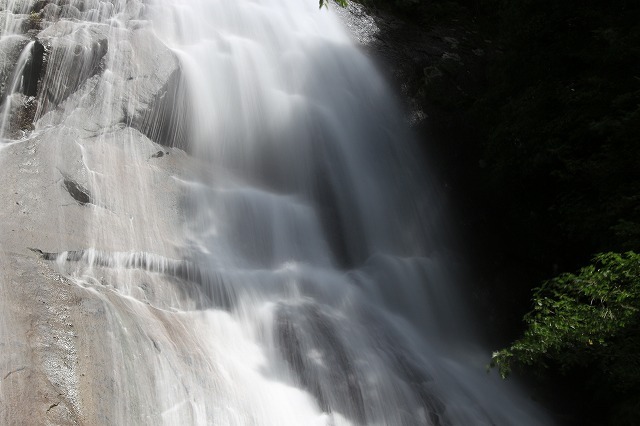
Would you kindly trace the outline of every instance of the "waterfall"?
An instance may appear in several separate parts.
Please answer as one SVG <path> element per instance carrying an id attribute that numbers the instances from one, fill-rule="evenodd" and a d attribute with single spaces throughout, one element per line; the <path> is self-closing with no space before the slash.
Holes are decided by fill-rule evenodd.
<path id="1" fill-rule="evenodd" d="M 28 62 L 31 58 L 31 50 L 35 43 L 30 40 L 20 54 L 12 76 L 9 82 L 8 89 L 5 94 L 5 98 L 0 107 L 0 138 L 5 134 L 8 122 L 12 114 L 12 106 L 15 107 L 13 99 L 16 95 L 21 98 L 25 88 L 24 79 L 24 72 Z"/>
<path id="2" fill-rule="evenodd" d="M 33 120 L 35 125 L 11 124 L 9 100 L 5 100 L 0 167 L 2 181 L 0 215 L 1 372 L 0 396 L 7 404 L 0 422 L 71 424 L 354 425 L 545 425 L 551 422 L 514 384 L 503 383 L 483 370 L 488 355 L 475 345 L 460 292 L 455 263 L 448 253 L 446 213 L 393 96 L 370 60 L 355 47 L 338 17 L 310 0 L 109 0 L 31 1 L 2 1 L 2 20 L 24 23 L 3 33 L 0 44 L 19 33 L 20 40 L 2 51 L 20 57 L 16 64 L 4 59 L 0 73 L 29 80 L 34 93 L 12 82 L 4 100 L 16 90 L 32 100 L 14 111 Z"/>

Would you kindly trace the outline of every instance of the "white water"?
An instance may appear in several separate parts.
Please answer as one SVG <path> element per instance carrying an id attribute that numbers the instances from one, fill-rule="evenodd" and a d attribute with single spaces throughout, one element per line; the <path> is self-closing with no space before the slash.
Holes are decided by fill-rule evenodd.
<path id="1" fill-rule="evenodd" d="M 35 137 L 66 137 L 55 153 L 51 168 L 61 172 L 73 162 L 93 196 L 86 221 L 74 225 L 85 238 L 65 230 L 68 208 L 60 206 L 58 245 L 67 247 L 56 257 L 58 269 L 99 302 L 106 326 L 95 355 L 106 367 L 114 400 L 103 402 L 113 424 L 316 425 L 528 425 L 548 423 L 520 390 L 484 373 L 488 354 L 474 346 L 451 262 L 445 252 L 447 232 L 436 189 L 431 186 L 391 93 L 371 63 L 354 45 L 333 12 L 319 11 L 314 0 L 154 0 L 142 5 L 131 1 L 95 2 L 74 19 L 108 23 L 108 48 L 97 84 L 109 86 L 98 100 L 101 130 L 73 118 L 81 104 L 63 103 L 54 111 L 41 100 Z M 188 135 L 181 141 L 190 158 L 171 148 L 169 157 L 178 164 L 162 170 L 141 149 L 149 144 L 121 126 L 130 116 L 113 107 L 122 98 L 131 112 L 140 107 L 142 87 L 136 85 L 137 56 L 129 41 L 137 28 L 149 29 L 180 59 L 180 92 L 170 116 L 179 123 L 169 131 Z M 69 97 L 71 57 L 61 56 L 43 77 L 53 99 Z M 80 369 L 49 370 L 51 381 L 65 390 L 75 411 L 84 412 Z M 96 86 L 88 80 L 76 90 L 85 100 Z M 93 27 L 80 25 L 73 36 L 83 40 Z M 81 70 L 93 59 L 85 49 Z"/>
<path id="2" fill-rule="evenodd" d="M 34 42 L 30 40 L 25 47 L 18 58 L 18 60 L 9 84 L 5 100 L 0 107 L 0 137 L 5 134 L 12 107 L 12 101 L 15 93 L 21 94 L 24 89 L 23 74 L 28 61 L 30 60 L 31 52 Z"/>

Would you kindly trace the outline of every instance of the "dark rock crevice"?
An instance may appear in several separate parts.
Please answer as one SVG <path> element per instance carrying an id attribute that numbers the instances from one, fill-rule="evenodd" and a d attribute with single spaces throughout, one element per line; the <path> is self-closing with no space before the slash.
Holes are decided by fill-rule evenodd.
<path id="1" fill-rule="evenodd" d="M 155 153 L 156 154 L 151 155 L 150 159 L 151 158 L 162 158 L 163 156 L 171 154 L 169 152 L 169 151 L 164 152 L 160 150 Z"/>
<path id="2" fill-rule="evenodd" d="M 26 366 L 22 366 L 8 372 L 3 378 L 3 380 L 5 380 L 12 375 L 19 372 L 26 370 L 27 368 Z"/>
<path id="3" fill-rule="evenodd" d="M 36 41 L 31 49 L 31 59 L 27 62 L 22 76 L 23 82 L 23 93 L 27 96 L 37 96 L 40 81 L 45 69 L 44 65 L 45 49 L 42 43 Z"/>
<path id="4" fill-rule="evenodd" d="M 31 13 L 39 13 L 44 9 L 47 4 L 51 3 L 51 0 L 37 0 L 33 5 L 31 9 Z"/>
<path id="5" fill-rule="evenodd" d="M 14 75 L 21 71 L 14 69 L 18 64 L 0 69 L 0 102 L 9 116 L 5 137 L 17 138 L 23 135 L 25 131 L 32 130 L 38 108 L 38 102 L 37 97 L 45 67 L 44 57 L 46 52 L 44 46 L 36 40 L 30 48 L 27 62 L 19 75 Z M 29 37 L 21 40 L 12 48 L 13 52 L 9 52 L 12 60 L 17 62 L 19 57 L 29 43 Z M 8 87 L 13 84 L 14 78 L 18 79 L 19 85 L 12 87 Z M 17 92 L 9 93 L 14 88 Z M 8 98 L 11 94 L 10 103 Z"/>
<path id="6" fill-rule="evenodd" d="M 94 204 L 93 199 L 89 190 L 85 188 L 76 182 L 65 177 L 63 182 L 66 190 L 79 204 L 83 206 L 87 204 Z"/>
<path id="7" fill-rule="evenodd" d="M 47 412 L 48 412 L 54 408 L 60 405 L 60 403 L 55 403 L 51 404 L 47 410 Z"/>

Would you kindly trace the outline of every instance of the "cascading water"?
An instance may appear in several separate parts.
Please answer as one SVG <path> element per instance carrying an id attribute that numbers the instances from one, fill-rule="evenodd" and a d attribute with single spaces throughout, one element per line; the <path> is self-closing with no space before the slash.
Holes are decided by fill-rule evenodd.
<path id="1" fill-rule="evenodd" d="M 5 32 L 0 44 L 10 36 L 6 22 L 37 20 L 38 26 L 19 36 L 29 44 L 12 70 L 18 79 L 37 71 L 38 88 L 32 113 L 36 128 L 2 132 L 9 139 L 0 152 L 0 170 L 8 187 L 0 195 L 11 202 L 2 207 L 0 279 L 3 308 L 0 337 L 4 350 L 0 395 L 9 408 L 0 413 L 5 424 L 32 406 L 42 422 L 73 424 L 357 425 L 521 425 L 549 423 L 513 388 L 485 374 L 482 366 L 485 355 L 472 346 L 445 251 L 446 233 L 436 190 L 429 185 L 392 96 L 369 60 L 353 46 L 337 18 L 308 0 L 207 0 L 17 1 L 2 2 Z M 25 71 L 28 51 L 32 62 L 43 64 Z M 10 123 L 11 108 L 5 108 L 3 123 Z M 21 389 L 38 389 L 39 400 Z"/>
<path id="2" fill-rule="evenodd" d="M 4 135 L 6 131 L 8 122 L 12 112 L 12 103 L 14 95 L 21 96 L 25 89 L 24 78 L 24 72 L 28 62 L 31 58 L 31 50 L 35 43 L 31 40 L 25 47 L 18 58 L 17 63 L 6 92 L 5 98 L 0 110 L 0 135 Z"/>

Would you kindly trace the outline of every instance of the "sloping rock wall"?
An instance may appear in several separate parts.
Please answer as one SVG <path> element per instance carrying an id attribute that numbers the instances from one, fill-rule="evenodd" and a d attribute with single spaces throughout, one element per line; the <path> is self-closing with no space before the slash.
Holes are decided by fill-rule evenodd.
<path id="1" fill-rule="evenodd" d="M 180 148 L 187 148 L 184 115 L 169 113 L 176 102 L 184 102 L 180 64 L 175 54 L 157 38 L 144 19 L 144 5 L 138 1 L 25 1 L 0 1 L 0 21 L 10 34 L 0 38 L 0 98 L 4 103 L 7 126 L 0 147 L 0 372 L 0 424 L 120 424 L 131 419 L 151 423 L 160 407 L 146 406 L 135 393 L 136 385 L 122 387 L 127 377 L 113 377 L 114 372 L 134 368 L 134 358 L 147 351 L 165 351 L 165 358 L 178 365 L 194 358 L 161 334 L 151 337 L 149 329 L 167 329 L 178 339 L 191 339 L 180 330 L 180 318 L 162 310 L 161 300 L 182 300 L 189 305 L 188 293 L 199 291 L 188 275 L 163 274 L 164 263 L 179 262 L 181 207 L 184 189 L 180 180 L 200 166 Z M 156 262 L 156 269 L 142 268 L 135 262 L 124 272 L 86 262 L 90 275 L 103 277 L 90 288 L 66 276 L 63 264 L 41 253 L 88 249 L 113 256 L 140 253 L 145 262 Z M 149 327 L 123 323 L 117 312 L 136 310 L 151 323 Z M 33 47 L 22 75 L 15 76 L 17 59 L 31 40 Z M 7 91 L 13 77 L 28 83 L 19 85 L 14 94 Z M 129 398 L 126 410 L 113 404 L 113 400 Z M 154 366 L 149 364 L 148 380 L 161 380 L 153 373 Z M 166 375 L 176 374 L 173 366 L 165 366 Z M 131 355 L 132 359 L 121 359 L 123 353 Z M 166 122 L 159 132 L 158 122 Z"/>

